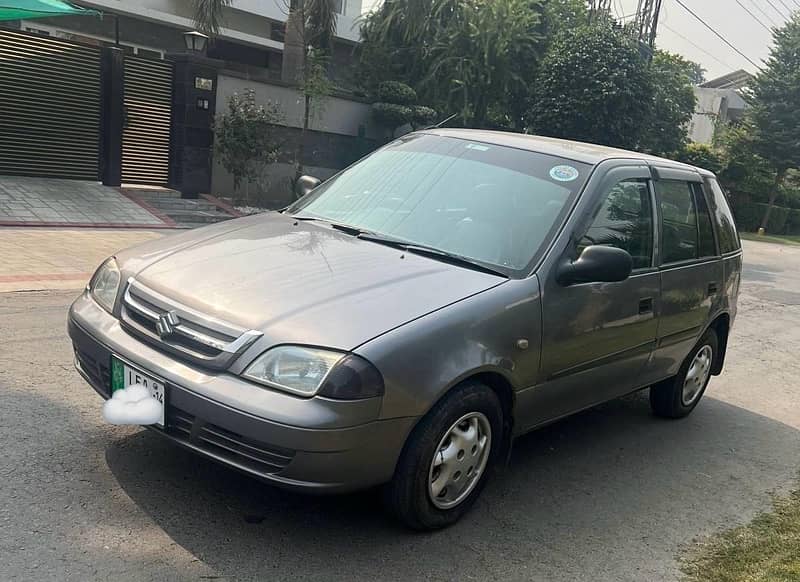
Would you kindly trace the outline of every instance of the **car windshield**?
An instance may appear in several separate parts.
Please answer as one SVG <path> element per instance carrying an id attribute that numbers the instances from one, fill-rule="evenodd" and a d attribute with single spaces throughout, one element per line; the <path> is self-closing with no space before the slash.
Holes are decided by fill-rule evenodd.
<path id="1" fill-rule="evenodd" d="M 342 172 L 290 207 L 286 212 L 305 218 L 316 218 L 424 246 L 500 268 L 510 274 L 521 274 L 532 264 L 589 174 L 590 166 L 570 160 L 520 149 L 431 134 L 415 134 L 395 141 Z"/>

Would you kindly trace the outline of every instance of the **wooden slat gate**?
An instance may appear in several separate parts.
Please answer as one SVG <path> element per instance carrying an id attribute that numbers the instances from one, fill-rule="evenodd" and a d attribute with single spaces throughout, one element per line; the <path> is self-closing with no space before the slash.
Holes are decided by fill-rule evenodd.
<path id="1" fill-rule="evenodd" d="M 0 28 L 0 175 L 22 175 L 97 180 L 101 101 L 100 49 L 73 42 Z"/>
<path id="2" fill-rule="evenodd" d="M 122 168 L 122 179 L 123 183 L 142 184 L 167 185 L 169 181 L 169 167 L 173 66 L 169 61 L 161 61 L 126 55 L 124 61 L 124 99 L 125 115 L 123 137 Z"/>

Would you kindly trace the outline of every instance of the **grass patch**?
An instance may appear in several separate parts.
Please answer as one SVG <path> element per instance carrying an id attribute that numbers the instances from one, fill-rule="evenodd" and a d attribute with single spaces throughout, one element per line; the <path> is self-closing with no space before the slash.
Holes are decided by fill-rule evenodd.
<path id="1" fill-rule="evenodd" d="M 760 236 L 756 233 L 740 232 L 740 238 L 753 241 L 770 242 L 779 244 L 800 245 L 800 236 L 790 235 L 766 235 Z"/>
<path id="2" fill-rule="evenodd" d="M 795 491 L 789 497 L 776 500 L 772 511 L 759 515 L 750 523 L 719 534 L 696 548 L 691 556 L 683 562 L 682 569 L 688 582 L 800 582 L 800 491 Z"/>

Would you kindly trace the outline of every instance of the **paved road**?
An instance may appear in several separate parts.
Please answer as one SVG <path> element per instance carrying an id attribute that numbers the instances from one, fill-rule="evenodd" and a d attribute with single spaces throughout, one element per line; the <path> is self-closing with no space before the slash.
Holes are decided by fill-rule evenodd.
<path id="1" fill-rule="evenodd" d="M 770 492 L 787 491 L 800 467 L 800 369 L 796 353 L 800 340 L 800 249 L 748 242 L 740 315 L 734 330 L 726 374 L 713 380 L 708 395 L 689 419 L 673 422 L 652 418 L 643 395 L 612 402 L 518 440 L 510 467 L 490 485 L 472 513 L 454 528 L 428 535 L 408 533 L 384 517 L 376 493 L 336 498 L 311 498 L 274 490 L 176 448 L 143 429 L 111 427 L 101 421 L 99 398 L 74 374 L 63 319 L 73 292 L 0 293 L 0 580 L 86 580 L 145 581 L 214 579 L 231 580 L 584 580 L 633 581 L 674 580 L 679 576 L 675 555 L 697 537 L 746 520 L 769 504 Z"/>

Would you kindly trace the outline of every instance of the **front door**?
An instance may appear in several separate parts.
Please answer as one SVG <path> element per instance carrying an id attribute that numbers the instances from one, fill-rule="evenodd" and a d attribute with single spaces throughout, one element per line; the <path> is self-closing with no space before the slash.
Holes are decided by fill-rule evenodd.
<path id="1" fill-rule="evenodd" d="M 590 218 L 583 222 L 588 225 L 575 234 L 566 254 L 576 257 L 588 245 L 610 245 L 627 251 L 633 257 L 633 272 L 627 280 L 614 283 L 585 283 L 565 287 L 556 282 L 554 268 L 543 285 L 543 337 L 539 384 L 536 388 L 535 404 L 529 412 L 530 427 L 629 392 L 639 387 L 640 375 L 654 347 L 657 329 L 656 314 L 659 308 L 659 274 L 654 265 L 654 212 L 649 167 L 642 165 L 611 170 L 598 189 Z"/>

